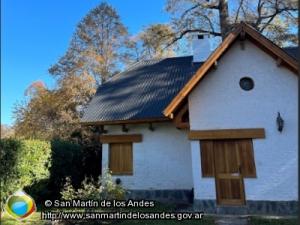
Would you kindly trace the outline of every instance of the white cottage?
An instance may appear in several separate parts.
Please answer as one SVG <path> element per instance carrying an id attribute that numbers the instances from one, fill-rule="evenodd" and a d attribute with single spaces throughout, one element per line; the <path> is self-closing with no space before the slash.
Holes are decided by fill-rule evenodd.
<path id="1" fill-rule="evenodd" d="M 245 23 L 240 23 L 213 52 L 208 52 L 207 35 L 198 35 L 194 44 L 196 52 L 191 56 L 142 61 L 135 64 L 99 87 L 97 92 L 85 111 L 81 124 L 98 126 L 102 144 L 102 169 L 109 168 L 117 182 L 130 191 L 131 197 L 163 200 L 168 201 L 193 201 L 195 209 L 207 212 L 232 212 L 247 213 L 292 214 L 297 212 L 298 198 L 298 67 L 296 48 L 281 49 Z"/>

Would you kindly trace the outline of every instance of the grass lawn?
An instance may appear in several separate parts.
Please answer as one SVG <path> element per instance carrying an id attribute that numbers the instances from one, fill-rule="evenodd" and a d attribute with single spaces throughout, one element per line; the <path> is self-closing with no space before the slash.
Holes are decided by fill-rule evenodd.
<path id="1" fill-rule="evenodd" d="M 179 221 L 170 220 L 168 221 L 164 220 L 164 221 L 160 220 L 146 221 L 137 221 L 127 220 L 115 222 L 108 223 L 104 223 L 107 225 L 111 224 L 124 225 L 164 225 L 162 224 L 171 225 L 181 225 L 179 224 L 186 225 L 214 225 L 213 218 L 209 217 L 207 217 L 202 220 L 192 221 L 191 220 Z M 1 219 L 1 225 L 50 225 L 51 223 L 47 221 L 44 221 L 40 220 L 40 212 L 39 214 L 38 212 L 33 215 L 27 220 L 21 221 L 17 221 L 6 215 L 2 218 Z M 97 224 L 95 223 L 87 222 L 85 223 L 79 223 L 82 224 Z"/>
<path id="2" fill-rule="evenodd" d="M 17 221 L 9 216 L 5 213 L 4 214 L 1 218 L 1 225 L 49 225 L 50 223 L 45 221 L 41 221 L 40 218 L 40 214 L 41 213 L 37 212 L 35 213 L 27 219 L 23 221 Z"/>
<path id="3" fill-rule="evenodd" d="M 269 219 L 254 217 L 252 217 L 250 221 L 250 224 L 253 225 L 297 225 L 298 223 L 298 219 Z"/>
<path id="4" fill-rule="evenodd" d="M 143 221 L 139 221 L 127 220 L 114 222 L 104 223 L 103 224 L 110 225 L 110 224 L 125 225 L 165 225 L 202 225 L 214 225 L 214 220 L 212 216 L 206 216 L 201 220 L 186 220 L 182 221 L 168 220 L 163 220 Z M 1 225 L 48 225 L 52 224 L 48 221 L 44 221 L 40 220 L 40 213 L 38 212 L 33 215 L 27 220 L 21 221 L 17 221 L 6 215 L 1 218 Z M 264 219 L 256 217 L 252 217 L 249 225 L 298 225 L 298 219 Z M 96 223 L 87 222 L 83 223 L 75 223 L 78 224 L 100 224 L 102 223 Z"/>

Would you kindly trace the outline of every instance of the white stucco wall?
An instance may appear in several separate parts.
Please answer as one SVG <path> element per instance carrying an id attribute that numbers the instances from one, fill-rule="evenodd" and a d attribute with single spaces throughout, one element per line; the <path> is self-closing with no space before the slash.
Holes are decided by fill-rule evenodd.
<path id="1" fill-rule="evenodd" d="M 253 139 L 257 178 L 245 179 L 246 200 L 298 200 L 298 178 L 297 171 L 298 153 L 297 149 L 298 145 L 297 139 L 298 135 L 298 80 L 296 75 L 284 67 L 277 67 L 275 60 L 253 44 L 247 40 L 244 51 L 237 42 L 218 62 L 218 68 L 210 72 L 195 88 L 189 96 L 190 125 L 192 130 L 224 129 L 239 128 L 265 128 L 266 139 Z M 195 199 L 215 199 L 215 183 L 213 178 L 202 178 L 201 171 L 199 145 L 199 141 L 191 141 L 191 146 L 195 195 Z M 245 91 L 240 88 L 239 81 L 244 76 L 252 77 L 256 86 L 250 91 Z M 283 132 L 278 132 L 276 125 L 276 118 L 279 110 L 285 122 Z"/>
<path id="2" fill-rule="evenodd" d="M 121 125 L 105 127 L 108 131 L 108 134 L 143 134 L 143 141 L 140 143 L 133 143 L 133 175 L 127 176 L 112 176 L 115 178 L 119 177 L 122 181 L 122 185 L 127 189 L 144 190 L 191 189 L 193 188 L 192 170 L 191 161 L 191 155 L 189 142 L 186 133 L 175 128 L 174 124 L 168 123 L 158 123 L 153 125 L 156 131 L 151 131 L 148 129 L 149 125 L 128 125 L 129 131 L 128 133 L 121 132 Z M 108 144 L 103 144 L 102 161 L 102 170 L 108 167 Z"/>

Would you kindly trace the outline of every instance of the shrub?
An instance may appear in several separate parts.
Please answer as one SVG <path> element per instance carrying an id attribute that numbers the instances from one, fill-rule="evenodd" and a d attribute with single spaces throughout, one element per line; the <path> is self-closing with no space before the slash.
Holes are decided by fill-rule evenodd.
<path id="1" fill-rule="evenodd" d="M 83 161 L 83 147 L 77 144 L 72 143 L 67 141 L 59 140 L 51 140 L 52 158 L 52 164 L 50 170 L 50 176 L 49 187 L 52 192 L 52 198 L 57 198 L 60 191 L 64 184 L 66 177 L 70 177 L 72 181 L 72 186 L 79 187 L 81 183 L 84 178 Z"/>
<path id="2" fill-rule="evenodd" d="M 1 203 L 4 203 L 8 196 L 18 190 L 26 186 L 31 185 L 43 179 L 47 179 L 49 176 L 49 171 L 51 154 L 51 150 L 50 143 L 46 141 L 33 140 L 0 139 L 0 164 L 1 196 Z"/>
<path id="3" fill-rule="evenodd" d="M 121 186 L 114 183 L 111 174 L 107 171 L 105 171 L 104 174 L 100 178 L 98 182 L 97 182 L 92 179 L 88 180 L 86 177 L 82 183 L 81 188 L 76 189 L 72 186 L 71 179 L 67 177 L 64 187 L 61 192 L 62 198 L 62 199 L 67 200 L 77 199 L 88 200 L 92 199 L 96 200 L 113 199 L 118 199 L 120 200 L 125 198 L 125 191 Z"/>
<path id="4" fill-rule="evenodd" d="M 92 176 L 98 178 L 101 167 L 101 161 L 99 148 L 95 148 L 87 149 L 83 146 L 66 141 L 60 140 L 46 141 L 34 140 L 0 139 L 0 170 L 1 192 L 1 203 L 4 203 L 8 196 L 19 189 L 23 189 L 35 199 L 37 204 L 41 203 L 43 200 L 60 198 L 60 192 L 63 187 L 66 177 L 70 177 L 75 188 L 78 189 L 81 185 L 85 177 Z"/>
<path id="5" fill-rule="evenodd" d="M 91 145 L 89 144 L 84 146 L 83 149 L 83 159 L 82 157 L 83 163 L 83 168 L 85 176 L 89 177 L 93 177 L 94 179 L 98 179 L 101 174 L 102 170 L 101 161 L 102 163 L 102 152 L 101 143 L 99 146 L 99 143 L 94 143 Z"/>
<path id="6" fill-rule="evenodd" d="M 120 200 L 125 198 L 125 190 L 119 185 L 118 185 L 113 181 L 111 173 L 108 169 L 106 169 L 100 178 L 101 189 L 100 191 L 101 195 L 101 199 L 118 199 Z"/>

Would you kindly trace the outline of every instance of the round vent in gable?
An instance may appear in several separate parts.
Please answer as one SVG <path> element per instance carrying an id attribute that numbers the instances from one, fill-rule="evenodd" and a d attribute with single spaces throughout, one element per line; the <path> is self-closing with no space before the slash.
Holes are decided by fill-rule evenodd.
<path id="1" fill-rule="evenodd" d="M 251 78 L 247 77 L 242 77 L 244 78 L 241 78 L 239 83 L 241 88 L 246 91 L 252 90 L 254 87 L 254 82 Z"/>

